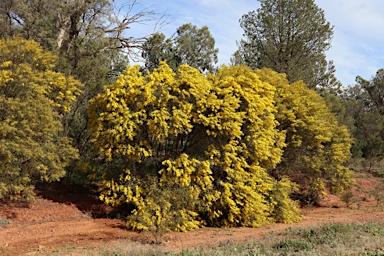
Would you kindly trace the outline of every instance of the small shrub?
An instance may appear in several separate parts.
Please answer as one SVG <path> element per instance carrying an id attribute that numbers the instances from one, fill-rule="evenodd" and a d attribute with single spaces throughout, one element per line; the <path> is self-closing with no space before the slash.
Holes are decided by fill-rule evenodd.
<path id="1" fill-rule="evenodd" d="M 4 218 L 0 218 L 0 226 L 6 226 L 10 224 L 12 224 L 12 220 Z"/>
<path id="2" fill-rule="evenodd" d="M 352 192 L 350 191 L 344 191 L 341 195 L 341 200 L 346 203 L 347 207 L 350 207 L 351 203 L 355 202 L 354 201 L 354 196 Z"/>

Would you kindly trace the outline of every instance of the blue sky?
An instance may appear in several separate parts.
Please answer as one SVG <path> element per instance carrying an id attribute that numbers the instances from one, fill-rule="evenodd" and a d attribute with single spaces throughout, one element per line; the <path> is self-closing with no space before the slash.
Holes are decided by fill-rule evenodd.
<path id="1" fill-rule="evenodd" d="M 315 0 L 316 4 L 325 12 L 326 18 L 334 27 L 334 36 L 332 40 L 332 47 L 326 52 L 328 60 L 333 60 L 336 67 L 336 76 L 344 86 L 354 84 L 357 75 L 370 80 L 379 68 L 384 68 L 384 0 Z M 260 6 L 258 0 L 142 0 L 137 5 L 138 9 L 148 7 L 153 9 L 160 13 L 166 12 L 173 21 L 158 29 L 169 37 L 175 32 L 178 27 L 186 23 L 191 23 L 199 27 L 208 26 L 210 31 L 216 42 L 216 46 L 219 50 L 219 64 L 229 64 L 230 57 L 237 48 L 236 41 L 240 41 L 243 32 L 239 25 L 239 20 L 243 14 L 253 10 L 257 10 Z M 154 23 L 148 22 L 148 24 L 132 26 L 129 36 L 146 36 L 154 31 Z"/>

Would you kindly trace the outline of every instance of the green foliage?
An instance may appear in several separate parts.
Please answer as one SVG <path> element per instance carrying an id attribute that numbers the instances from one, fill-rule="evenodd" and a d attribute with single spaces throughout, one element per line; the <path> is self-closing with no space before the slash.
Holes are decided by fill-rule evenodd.
<path id="1" fill-rule="evenodd" d="M 348 190 L 346 191 L 344 191 L 341 195 L 341 200 L 347 204 L 347 207 L 350 207 L 350 204 L 354 202 L 356 200 L 352 200 L 354 199 L 354 196 L 352 192 Z"/>
<path id="2" fill-rule="evenodd" d="M 384 158 L 384 105 L 382 101 L 382 96 L 384 89 L 383 85 L 384 77 L 384 69 L 380 69 L 370 81 L 369 81 L 357 76 L 357 84 L 346 89 L 343 94 L 343 99 L 346 110 L 346 116 L 354 122 L 347 123 L 355 140 L 352 151 L 354 157 L 362 157 L 366 159 L 369 164 L 369 170 L 372 170 L 374 163 L 379 162 Z"/>
<path id="3" fill-rule="evenodd" d="M 32 188 L 35 183 L 41 181 L 49 182 L 59 180 L 65 173 L 64 167 L 71 161 L 77 157 L 77 152 L 70 144 L 70 140 L 63 135 L 63 128 L 61 122 L 62 114 L 70 111 L 71 104 L 80 92 L 81 84 L 74 79 L 53 71 L 56 57 L 50 53 L 45 51 L 35 42 L 25 40 L 18 37 L 14 39 L 0 40 L 0 199 L 8 194 L 12 198 L 23 196 L 30 200 L 33 196 Z"/>
<path id="4" fill-rule="evenodd" d="M 199 29 L 194 25 L 189 23 L 178 27 L 175 34 L 170 38 L 166 39 L 164 34 L 160 33 L 157 33 L 150 37 L 143 45 L 143 57 L 145 57 L 145 69 L 150 72 L 160 65 L 160 61 L 167 61 L 167 63 L 175 72 L 181 64 L 187 64 L 192 67 L 199 69 L 202 72 L 214 72 L 214 65 L 218 60 L 217 56 L 218 50 L 215 46 L 215 41 L 210 32 L 207 26 L 205 26 Z"/>
<path id="5" fill-rule="evenodd" d="M 91 101 L 90 116 L 90 125 L 92 129 L 93 142 L 100 153 L 100 157 L 108 161 L 121 157 L 129 160 L 118 171 L 106 172 L 104 176 L 104 185 L 100 198 L 108 204 L 115 206 L 128 203 L 134 207 L 133 215 L 128 218 L 128 226 L 135 229 L 176 230 L 189 230 L 203 225 L 227 227 L 236 226 L 246 226 L 255 227 L 275 221 L 291 222 L 300 220 L 300 214 L 296 204 L 288 196 L 296 188 L 286 177 L 276 180 L 268 175 L 265 168 L 274 168 L 279 161 L 284 145 L 284 133 L 279 132 L 276 127 L 274 100 L 275 89 L 270 85 L 261 81 L 258 76 L 246 67 L 222 67 L 216 74 L 206 77 L 197 70 L 186 65 L 181 65 L 176 73 L 163 62 L 153 73 L 144 75 L 139 72 L 139 67 L 128 67 L 125 72 L 113 85 L 106 87 L 105 92 Z M 181 201 L 188 202 L 187 205 L 176 206 Z M 148 184 L 147 179 L 155 181 Z M 174 191 L 183 191 L 175 195 Z M 175 218 L 181 221 L 175 223 Z"/>
<path id="6" fill-rule="evenodd" d="M 172 38 L 168 38 L 162 33 L 155 33 L 149 38 L 144 42 L 142 55 L 145 60 L 144 68 L 150 72 L 154 72 L 152 71 L 159 66 L 161 61 L 167 61 L 167 63 L 173 70 L 177 70 L 177 67 L 181 64 L 181 60 L 176 54 L 173 48 L 174 47 Z"/>
<path id="7" fill-rule="evenodd" d="M 40 43 L 44 42 L 50 44 L 54 43 L 50 39 L 54 36 L 53 33 L 52 27 L 55 17 L 55 12 L 48 13 L 59 7 L 59 1 L 35 1 L 35 0 L 26 2 L 21 0 L 4 0 L 0 5 L 0 17 L 1 31 L 0 36 L 1 38 L 6 37 L 11 38 L 19 34 L 22 34 L 24 38 L 33 39 L 39 39 Z"/>
<path id="8" fill-rule="evenodd" d="M 340 192 L 348 188 L 354 183 L 352 172 L 343 165 L 350 157 L 351 138 L 346 127 L 339 125 L 335 117 L 329 110 L 323 98 L 314 91 L 306 88 L 306 85 L 301 81 L 290 84 L 284 74 L 279 74 L 269 69 L 263 69 L 255 71 L 262 81 L 267 82 L 276 87 L 275 103 L 278 110 L 276 117 L 279 122 L 278 129 L 286 134 L 286 145 L 281 163 L 275 168 L 271 168 L 270 173 L 277 179 L 282 176 L 286 175 L 299 184 L 302 191 L 310 197 L 313 203 L 317 203 L 325 191 L 327 185 L 333 193 Z"/>
<path id="9" fill-rule="evenodd" d="M 330 43 L 333 33 L 333 29 L 329 22 L 325 20 L 324 12 L 316 4 L 313 0 L 290 0 L 286 1 L 276 0 L 259 0 L 261 7 L 256 11 L 252 11 L 243 15 L 240 21 L 240 25 L 244 30 L 245 39 L 241 40 L 239 44 L 239 50 L 233 55 L 232 62 L 235 65 L 247 65 L 253 69 L 266 68 L 271 68 L 280 73 L 285 73 L 290 82 L 294 82 L 302 79 L 310 88 L 327 89 L 337 89 L 341 86 L 334 76 L 335 69 L 332 62 L 327 63 L 325 53 L 330 48 Z"/>

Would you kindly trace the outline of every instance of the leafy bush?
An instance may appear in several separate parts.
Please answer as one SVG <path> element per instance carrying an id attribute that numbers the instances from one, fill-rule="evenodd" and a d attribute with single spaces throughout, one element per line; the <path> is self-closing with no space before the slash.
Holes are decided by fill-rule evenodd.
<path id="1" fill-rule="evenodd" d="M 5 226 L 11 224 L 12 224 L 12 220 L 4 218 L 0 218 L 0 226 Z"/>
<path id="2" fill-rule="evenodd" d="M 354 196 L 352 192 L 350 191 L 344 191 L 341 195 L 341 200 L 347 204 L 347 207 L 349 207 L 351 203 L 355 202 L 354 201 L 353 198 L 354 200 Z"/>
<path id="3" fill-rule="evenodd" d="M 380 206 L 384 201 L 384 188 L 383 190 L 384 184 L 382 183 L 380 183 L 376 185 L 371 189 L 366 192 L 368 192 L 368 196 L 373 197 L 377 202 L 377 206 Z"/>

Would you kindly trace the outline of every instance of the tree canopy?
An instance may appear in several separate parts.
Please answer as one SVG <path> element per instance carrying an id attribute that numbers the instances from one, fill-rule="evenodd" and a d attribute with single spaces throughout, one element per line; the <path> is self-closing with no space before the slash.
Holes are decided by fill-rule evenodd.
<path id="1" fill-rule="evenodd" d="M 371 169 L 374 162 L 384 158 L 384 103 L 383 99 L 384 91 L 384 69 L 379 69 L 371 80 L 366 80 L 359 76 L 357 77 L 355 85 L 350 87 L 345 90 L 342 96 L 343 101 L 346 108 L 346 117 L 350 119 L 349 128 L 355 140 L 352 150 L 354 157 L 364 157 L 369 163 L 369 169 Z"/>
<path id="2" fill-rule="evenodd" d="M 232 58 L 233 65 L 247 65 L 253 69 L 266 68 L 271 68 L 277 72 L 287 74 L 287 79 L 291 82 L 302 80 L 307 84 L 309 88 L 330 88 L 337 89 L 340 85 L 338 81 L 334 78 L 334 68 L 333 64 L 326 61 L 325 51 L 329 49 L 333 32 L 333 27 L 326 21 L 323 10 L 318 7 L 313 0 L 259 0 L 262 6 L 256 11 L 252 11 L 243 15 L 240 21 L 240 25 L 244 30 L 244 39 L 240 41 L 239 48 Z"/>
<path id="3" fill-rule="evenodd" d="M 190 23 L 177 27 L 176 33 L 170 38 L 166 39 L 165 35 L 161 33 L 157 33 L 151 36 L 143 45 L 143 56 L 145 59 L 145 67 L 148 71 L 152 72 L 154 68 L 158 67 L 161 61 L 167 61 L 168 64 L 175 72 L 180 64 L 187 64 L 197 69 L 201 72 L 214 72 L 214 66 L 218 60 L 217 54 L 218 50 L 215 46 L 215 41 L 206 25 L 200 29 Z"/>

